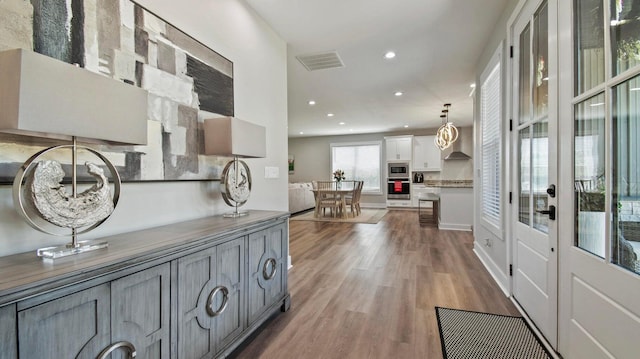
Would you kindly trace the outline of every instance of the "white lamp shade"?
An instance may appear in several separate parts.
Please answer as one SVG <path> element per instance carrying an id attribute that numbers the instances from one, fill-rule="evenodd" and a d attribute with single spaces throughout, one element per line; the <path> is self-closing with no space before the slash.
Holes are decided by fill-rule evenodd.
<path id="1" fill-rule="evenodd" d="M 70 139 L 72 135 L 83 141 L 119 145 L 147 144 L 147 92 L 135 86 L 118 81 L 34 52 L 22 49 L 0 52 L 0 132 L 49 138 Z"/>
<path id="2" fill-rule="evenodd" d="M 203 124 L 204 134 L 205 154 L 209 155 L 230 156 L 235 156 L 243 158 L 264 158 L 266 155 L 266 128 L 234 117 L 222 117 L 220 118 L 206 119 Z"/>

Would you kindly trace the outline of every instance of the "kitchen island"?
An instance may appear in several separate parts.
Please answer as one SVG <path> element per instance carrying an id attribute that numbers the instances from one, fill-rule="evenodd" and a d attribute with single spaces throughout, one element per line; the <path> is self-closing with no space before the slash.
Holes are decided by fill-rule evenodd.
<path id="1" fill-rule="evenodd" d="M 448 230 L 454 230 L 471 231 L 473 227 L 473 213 L 474 209 L 473 190 L 473 184 L 472 180 L 426 180 L 423 186 L 431 188 L 440 188 L 439 229 Z"/>

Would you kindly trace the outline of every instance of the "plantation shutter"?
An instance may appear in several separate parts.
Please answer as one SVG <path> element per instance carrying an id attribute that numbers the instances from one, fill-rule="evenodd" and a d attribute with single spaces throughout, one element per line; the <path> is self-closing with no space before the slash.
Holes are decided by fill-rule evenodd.
<path id="1" fill-rule="evenodd" d="M 500 228 L 500 216 L 501 212 L 500 203 L 501 148 L 500 143 L 501 99 L 501 87 L 500 64 L 499 62 L 484 81 L 481 88 L 481 111 L 482 137 L 481 157 L 482 179 L 482 203 L 481 208 L 484 219 Z"/>

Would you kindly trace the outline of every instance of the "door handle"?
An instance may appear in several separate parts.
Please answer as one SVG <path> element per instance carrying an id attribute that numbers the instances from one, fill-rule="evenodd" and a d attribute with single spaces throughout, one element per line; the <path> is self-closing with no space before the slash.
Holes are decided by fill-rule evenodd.
<path id="1" fill-rule="evenodd" d="M 552 198 L 555 198 L 556 196 L 556 186 L 554 184 L 550 184 L 546 191 L 548 195 Z"/>
<path id="2" fill-rule="evenodd" d="M 536 212 L 542 214 L 546 214 L 548 215 L 550 220 L 555 220 L 556 218 L 556 207 L 553 205 L 549 205 L 548 210 L 536 210 Z"/>

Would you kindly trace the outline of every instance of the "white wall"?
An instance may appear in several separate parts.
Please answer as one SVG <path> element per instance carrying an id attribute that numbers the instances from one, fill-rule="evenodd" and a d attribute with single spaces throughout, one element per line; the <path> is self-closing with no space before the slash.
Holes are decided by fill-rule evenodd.
<path id="1" fill-rule="evenodd" d="M 498 235 L 482 225 L 481 214 L 479 208 L 481 193 L 481 173 L 479 169 L 475 172 L 474 181 L 478 182 L 475 188 L 475 203 L 476 207 L 474 224 L 474 249 L 478 254 L 504 291 L 508 291 L 509 286 L 508 263 L 508 246 L 504 235 L 506 224 L 506 212 L 509 208 L 507 192 L 503 190 L 502 197 L 502 234 Z M 508 94 L 506 90 L 508 85 L 509 53 L 509 47 L 506 41 L 507 35 L 507 21 L 518 3 L 518 0 L 509 0 L 489 40 L 484 46 L 484 50 L 476 66 L 476 82 L 475 103 L 480 104 L 480 77 L 495 53 L 498 46 L 502 46 L 502 59 L 501 63 L 503 95 L 502 100 L 502 112 L 504 117 L 506 112 Z M 508 175 L 508 148 L 503 146 L 502 181 L 503 188 L 507 185 Z M 479 144 L 481 135 L 479 119 L 479 106 L 476 105 L 474 111 L 475 117 L 476 139 L 475 143 Z M 503 117 L 503 135 L 505 139 L 508 134 L 507 119 Z M 480 156 L 474 158 L 475 168 L 480 169 L 481 165 Z M 481 153 L 480 149 L 476 148 L 475 153 Z"/>
<path id="2" fill-rule="evenodd" d="M 265 126 L 267 130 L 267 158 L 246 160 L 253 174 L 253 192 L 245 208 L 287 211 L 288 207 L 287 194 L 287 104 L 286 44 L 243 0 L 219 0 L 206 2 L 195 0 L 139 0 L 138 3 L 234 62 L 234 88 L 235 116 Z M 231 210 L 221 199 L 217 186 L 219 182 L 206 181 L 127 183 L 123 184 L 121 199 L 113 215 L 99 228 L 81 238 L 87 239 L 212 215 L 220 214 Z M 49 245 L 66 243 L 69 239 L 47 236 L 27 226 L 14 211 L 10 186 L 0 186 L 0 256 L 32 250 Z M 280 175 L 278 179 L 264 179 L 264 166 L 278 167 Z M 23 0 L 7 0 L 0 8 L 16 3 L 23 3 Z M 22 46 L 7 40 L 10 45 L 0 44 L 0 48 Z"/>

